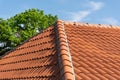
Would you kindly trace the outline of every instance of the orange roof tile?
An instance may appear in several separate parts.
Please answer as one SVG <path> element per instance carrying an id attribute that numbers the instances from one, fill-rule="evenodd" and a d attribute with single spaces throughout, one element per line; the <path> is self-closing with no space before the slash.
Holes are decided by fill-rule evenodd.
<path id="1" fill-rule="evenodd" d="M 56 47 L 55 40 L 55 33 L 53 25 L 52 27 L 50 27 L 46 30 L 45 30 L 41 33 L 35 36 L 22 45 L 18 47 L 13 51 L 6 55 L 1 58 L 0 63 L 0 80 L 9 80 L 24 79 L 22 80 L 26 79 L 31 80 L 29 79 L 39 80 L 37 79 L 43 80 L 41 79 L 48 80 L 54 80 L 59 79 L 59 75 L 60 71 L 59 69 L 58 62 L 57 51 L 55 45 Z"/>
<path id="2" fill-rule="evenodd" d="M 72 22 L 70 22 L 58 20 L 54 26 L 50 27 L 42 32 L 34 36 L 24 43 L 5 55 L 0 59 L 0 80 L 7 80 L 14 79 L 12 80 L 21 79 L 26 79 L 31 80 L 29 79 L 40 80 L 91 80 L 120 80 L 120 32 L 120 28 L 117 26 L 108 25 L 94 24 Z"/>
<path id="3" fill-rule="evenodd" d="M 76 80 L 120 80 L 120 31 L 119 27 L 115 27 L 110 25 L 100 25 L 91 24 L 75 23 L 67 22 L 69 23 L 64 23 L 64 25 L 68 41 L 70 49 L 70 51 L 72 58 L 72 62 L 74 67 L 75 77 L 76 75 Z"/>

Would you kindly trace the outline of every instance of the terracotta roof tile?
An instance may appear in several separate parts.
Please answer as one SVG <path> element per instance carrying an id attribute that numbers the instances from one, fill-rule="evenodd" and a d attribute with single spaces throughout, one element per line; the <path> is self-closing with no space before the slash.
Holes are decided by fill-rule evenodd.
<path id="1" fill-rule="evenodd" d="M 120 31 L 119 27 L 115 27 L 110 25 L 98 25 L 92 24 L 78 23 L 68 22 L 63 25 L 65 25 L 65 29 L 69 44 L 70 48 L 70 52 L 72 56 L 72 60 L 76 77 L 77 80 L 113 80 L 119 80 L 120 78 L 117 76 L 120 76 L 120 62 L 119 64 L 120 57 L 120 53 L 119 55 L 120 49 Z M 81 78 L 78 78 L 79 77 Z"/>
<path id="2" fill-rule="evenodd" d="M 57 54 L 55 40 L 55 34 L 54 27 L 50 27 L 46 30 L 45 30 L 41 33 L 35 36 L 28 41 L 11 52 L 3 57 L 2 58 L 0 61 L 0 80 L 5 80 L 10 79 L 8 80 L 17 79 L 28 79 L 28 80 L 32 79 L 39 80 L 37 79 L 43 80 L 41 79 L 48 80 L 54 80 L 59 79 L 59 70 Z"/>
<path id="3" fill-rule="evenodd" d="M 75 78 L 73 67 L 71 59 L 71 57 L 68 44 L 66 33 L 64 29 L 64 23 L 61 21 L 57 21 L 56 30 L 57 34 L 58 38 L 57 36 L 58 42 L 57 40 L 58 45 L 57 49 L 58 48 L 59 63 L 61 71 L 61 75 L 60 75 L 62 80 L 74 80 Z"/>
<path id="4" fill-rule="evenodd" d="M 26 80 L 120 80 L 120 27 L 118 26 L 107 25 L 99 24 L 77 23 L 79 22 L 70 22 L 58 20 L 54 26 L 50 27 L 38 34 L 34 36 L 24 43 L 16 48 L 12 51 L 7 54 L 0 59 L 0 80 L 21 80 L 19 79 Z"/>

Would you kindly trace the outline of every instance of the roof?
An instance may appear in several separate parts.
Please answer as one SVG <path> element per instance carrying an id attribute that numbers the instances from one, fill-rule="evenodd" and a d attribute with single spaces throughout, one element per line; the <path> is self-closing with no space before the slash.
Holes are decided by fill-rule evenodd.
<path id="1" fill-rule="evenodd" d="M 72 62 L 74 67 L 75 77 L 76 75 L 76 80 L 120 80 L 120 28 L 116 26 L 106 25 L 101 25 L 89 24 L 73 23 L 69 23 L 64 25 L 65 27 L 66 34 L 67 36 L 70 49 L 70 51 L 72 58 Z"/>
<path id="2" fill-rule="evenodd" d="M 26 42 L 22 45 L 18 47 L 13 51 L 12 51 L 4 56 L 2 58 L 0 61 L 0 80 L 7 80 L 25 79 L 32 80 L 30 79 L 39 80 L 37 79 L 44 80 L 42 79 L 47 80 L 49 79 L 54 80 L 59 79 L 59 71 L 57 53 L 55 41 L 55 34 L 54 27 L 52 26 L 45 30 L 41 33 L 33 37 Z"/>
<path id="3" fill-rule="evenodd" d="M 31 38 L 26 42 L 7 54 L 3 56 L 0 60 L 0 80 L 7 80 L 14 79 L 12 80 L 21 79 L 26 79 L 31 80 L 29 79 L 39 80 L 37 79 L 44 80 L 120 80 L 120 30 L 119 26 L 106 25 L 98 24 L 92 24 L 84 23 L 70 22 L 58 20 L 55 25 L 48 28 L 42 32 Z"/>

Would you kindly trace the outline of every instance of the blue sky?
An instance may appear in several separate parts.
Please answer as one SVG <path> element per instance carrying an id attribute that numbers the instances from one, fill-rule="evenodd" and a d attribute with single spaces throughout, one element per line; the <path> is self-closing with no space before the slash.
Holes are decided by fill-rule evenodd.
<path id="1" fill-rule="evenodd" d="M 6 19 L 12 16 L 13 16 L 18 13 L 25 11 L 27 9 L 33 8 L 37 8 L 41 10 L 44 10 L 45 14 L 50 14 L 50 13 L 54 15 L 58 15 L 59 19 L 63 20 L 72 21 L 83 22 L 90 23 L 105 24 L 120 25 L 120 0 L 0 0 L 0 17 Z"/>

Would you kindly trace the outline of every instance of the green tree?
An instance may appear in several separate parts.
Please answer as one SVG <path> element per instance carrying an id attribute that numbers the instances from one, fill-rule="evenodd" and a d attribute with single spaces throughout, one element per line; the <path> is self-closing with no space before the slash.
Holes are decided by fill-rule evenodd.
<path id="1" fill-rule="evenodd" d="M 42 30 L 47 28 L 49 26 L 53 25 L 58 18 L 56 17 L 58 16 L 54 16 L 50 14 L 45 15 L 43 10 L 35 9 L 30 9 L 28 10 L 27 10 L 24 12 L 17 14 L 14 16 L 6 20 L 0 19 L 0 54 L 4 54 L 6 51 L 10 50 L 16 46 L 20 44 L 27 39 L 31 37 Z"/>
<path id="2" fill-rule="evenodd" d="M 13 47 L 17 45 L 19 43 L 19 39 L 17 39 L 14 35 L 14 29 L 13 31 L 9 25 L 7 25 L 7 20 L 3 20 L 1 17 L 0 22 L 0 55 L 4 54 L 5 52 L 9 50 Z M 14 42 L 14 43 L 13 44 L 13 42 Z"/>

